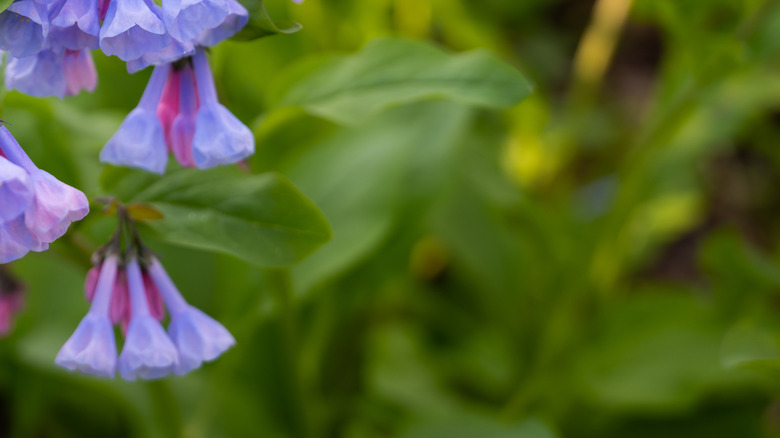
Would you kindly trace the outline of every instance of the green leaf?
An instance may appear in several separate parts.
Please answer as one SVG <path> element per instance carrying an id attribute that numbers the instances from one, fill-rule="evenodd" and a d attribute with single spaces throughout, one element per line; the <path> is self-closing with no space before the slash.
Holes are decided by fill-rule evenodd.
<path id="1" fill-rule="evenodd" d="M 508 424 L 489 418 L 468 413 L 464 413 L 456 418 L 452 418 L 424 423 L 414 426 L 405 433 L 401 438 L 471 438 L 475 437 L 486 438 L 554 438 L 555 434 L 543 423 L 534 419 L 525 420 L 519 423 Z"/>
<path id="2" fill-rule="evenodd" d="M 184 246 L 227 253 L 263 267 L 279 267 L 291 265 L 305 257 L 330 239 L 331 233 L 328 223 L 314 204 L 306 198 L 283 176 L 273 173 L 249 175 L 230 168 L 219 168 L 206 171 L 183 169 L 161 177 L 144 172 L 111 168 L 104 177 L 105 186 L 116 191 L 121 198 L 135 186 L 137 191 L 124 201 L 148 202 L 163 215 L 165 219 L 148 223 L 146 227 L 162 240 Z"/>
<path id="3" fill-rule="evenodd" d="M 6 10 L 13 2 L 13 0 L 0 0 L 0 12 L 2 12 Z"/>
<path id="4" fill-rule="evenodd" d="M 486 51 L 479 50 L 457 55 L 452 55 L 425 43 L 401 39 L 386 38 L 372 41 L 356 54 L 335 59 L 316 70 L 294 85 L 281 100 L 280 105 L 298 105 L 319 116 L 343 123 L 356 123 L 387 107 L 418 100 L 440 98 L 475 106 L 501 109 L 512 107 L 532 92 L 532 88 L 528 81 L 513 67 Z"/>
<path id="5" fill-rule="evenodd" d="M 303 290 L 345 269 L 375 249 L 388 234 L 396 220 L 405 193 L 412 199 L 430 196 L 443 186 L 446 173 L 451 169 L 454 148 L 464 129 L 470 125 L 470 111 L 462 106 L 447 102 L 427 102 L 389 111 L 356 128 L 346 128 L 335 136 L 319 144 L 311 151 L 283 170 L 297 186 L 321 208 L 333 227 L 335 236 L 332 243 L 294 269 L 296 286 Z M 327 169 L 327 174 L 323 177 L 323 169 Z"/>
<path id="6" fill-rule="evenodd" d="M 281 34 L 292 34 L 297 32 L 302 29 L 301 23 L 293 22 L 282 22 L 277 24 L 273 21 L 268 13 L 262 0 L 247 0 L 242 2 L 249 11 L 250 20 L 242 30 L 232 37 L 233 40 L 242 41 L 252 41 L 263 37 Z"/>
<path id="7" fill-rule="evenodd" d="M 771 368 L 776 371 L 780 370 L 780 343 L 774 333 L 752 322 L 744 321 L 731 329 L 724 338 L 720 353 L 721 362 L 726 367 Z"/>

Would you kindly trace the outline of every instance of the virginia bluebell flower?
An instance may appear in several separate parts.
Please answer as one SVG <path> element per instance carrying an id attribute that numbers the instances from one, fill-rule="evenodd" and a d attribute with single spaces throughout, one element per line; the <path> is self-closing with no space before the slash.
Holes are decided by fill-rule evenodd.
<path id="1" fill-rule="evenodd" d="M 255 146 L 253 133 L 225 107 L 219 103 L 213 79 L 205 52 L 200 48 L 193 57 L 193 62 L 198 94 L 199 106 L 196 118 L 196 127 L 192 141 L 193 159 L 196 167 L 203 169 L 225 164 L 235 163 L 253 154 Z"/>
<path id="2" fill-rule="evenodd" d="M 170 43 L 170 37 L 161 18 L 161 8 L 151 0 L 111 0 L 102 26 L 99 35 L 99 46 L 106 55 L 115 55 L 125 61 L 137 59 L 150 52 L 155 52 L 164 48 Z"/>
<path id="3" fill-rule="evenodd" d="M 88 201 L 83 193 L 59 181 L 48 173 L 36 167 L 4 125 L 0 127 L 0 160 L 9 171 L 8 177 L 3 176 L 3 181 L 7 178 L 12 187 L 9 192 L 2 190 L 4 198 L 8 200 L 8 204 L 3 203 L 0 207 L 3 211 L 0 222 L 0 263 L 5 263 L 20 258 L 29 251 L 42 251 L 48 249 L 49 244 L 63 235 L 72 222 L 82 219 L 88 212 Z M 28 182 L 26 191 L 20 187 L 25 180 Z M 17 168 L 22 169 L 26 174 L 26 178 L 20 175 Z M 24 192 L 32 192 L 32 198 Z"/>
<path id="4" fill-rule="evenodd" d="M 160 263 L 156 259 L 152 259 L 148 267 L 148 271 L 165 303 L 171 316 L 168 332 L 179 353 L 179 365 L 176 370 L 176 374 L 184 374 L 198 367 L 204 362 L 213 360 L 235 344 L 235 340 L 228 330 L 215 320 L 186 302 Z"/>
<path id="5" fill-rule="evenodd" d="M 49 28 L 49 20 L 47 6 L 34 0 L 16 0 L 8 8 L 0 14 L 0 50 L 7 51 L 15 57 L 24 57 L 34 55 L 44 48 Z"/>
<path id="6" fill-rule="evenodd" d="M 227 0 L 165 0 L 162 5 L 164 22 L 169 33 L 175 39 L 183 42 L 192 40 L 198 37 L 205 31 L 216 27 L 223 23 L 228 14 Z"/>
<path id="7" fill-rule="evenodd" d="M 206 55 L 202 48 L 198 48 L 193 56 L 173 64 L 156 66 L 139 106 L 131 112 L 101 153 L 101 160 L 112 164 L 136 167 L 158 173 L 164 173 L 168 151 L 172 152 L 182 166 L 205 168 L 235 163 L 251 155 L 255 148 L 253 132 L 218 102 L 216 90 Z"/>
<path id="8" fill-rule="evenodd" d="M 92 49 L 98 49 L 99 43 L 98 39 L 100 30 L 98 0 L 66 0 L 57 14 L 51 19 L 49 31 L 47 38 L 50 47 L 57 49 L 62 48 L 73 50 Z"/>
<path id="9" fill-rule="evenodd" d="M 171 374 L 184 374 L 218 357 L 236 343 L 234 338 L 220 323 L 187 303 L 155 256 L 143 244 L 134 222 L 123 205 L 117 204 L 119 226 L 110 241 L 94 254 L 94 267 L 87 273 L 85 284 L 85 296 L 91 303 L 90 311 L 58 354 L 56 363 L 66 368 L 106 377 L 113 377 L 116 371 L 126 380 L 161 378 Z M 126 337 L 117 360 L 115 344 L 107 341 L 108 333 L 113 333 L 111 325 L 119 325 Z M 170 318 L 167 333 L 162 325 L 167 309 Z"/>
<path id="10" fill-rule="evenodd" d="M 195 40 L 196 44 L 202 46 L 213 46 L 226 39 L 231 37 L 243 28 L 247 23 L 249 18 L 247 10 L 236 0 L 226 0 L 227 14 L 222 22 L 218 25 L 212 28 L 205 29 Z"/>
<path id="11" fill-rule="evenodd" d="M 70 370 L 77 370 L 84 373 L 104 377 L 114 377 L 116 368 L 117 352 L 113 330 L 109 314 L 111 298 L 117 273 L 118 259 L 117 254 L 111 254 L 102 262 L 95 288 L 91 306 L 89 311 L 56 356 L 55 363 Z"/>
<path id="12" fill-rule="evenodd" d="M 179 353 L 158 320 L 153 317 L 149 309 L 149 305 L 142 275 L 138 262 L 135 258 L 131 258 L 126 267 L 127 280 L 131 307 L 131 317 L 127 332 L 124 346 L 119 357 L 118 368 L 120 375 L 127 380 L 133 380 L 137 378 L 152 379 L 163 377 L 174 372 L 179 367 Z"/>
<path id="13" fill-rule="evenodd" d="M 108 142 L 101 152 L 100 157 L 101 161 L 118 165 L 124 165 L 142 168 L 152 172 L 163 173 L 167 162 L 167 151 L 162 124 L 158 118 L 156 112 L 170 68 L 169 64 L 155 67 L 150 79 L 139 104 L 125 119 L 119 129 Z"/>
<path id="14" fill-rule="evenodd" d="M 93 91 L 97 83 L 97 76 L 93 60 L 89 50 L 74 51 L 67 49 L 57 52 L 46 48 L 35 55 L 21 58 L 9 57 L 5 71 L 5 84 L 7 89 L 14 89 L 29 95 L 39 97 L 56 96 L 61 98 L 77 94 L 82 90 Z"/>
<path id="15" fill-rule="evenodd" d="M 89 312 L 71 337 L 62 348 L 54 362 L 68 369 L 105 377 L 113 377 L 116 369 L 125 380 L 162 378 L 170 374 L 184 374 L 197 368 L 205 362 L 214 360 L 236 343 L 234 338 L 220 323 L 187 303 L 157 259 L 149 255 L 139 259 L 135 252 L 124 255 L 126 262 L 121 263 L 116 252 L 119 247 L 110 243 L 107 255 L 99 255 L 97 264 L 89 271 L 85 284 L 86 299 L 92 302 Z M 120 325 L 126 336 L 118 361 L 113 340 L 112 324 Z M 161 324 L 165 314 L 164 304 L 171 315 L 167 334 Z"/>

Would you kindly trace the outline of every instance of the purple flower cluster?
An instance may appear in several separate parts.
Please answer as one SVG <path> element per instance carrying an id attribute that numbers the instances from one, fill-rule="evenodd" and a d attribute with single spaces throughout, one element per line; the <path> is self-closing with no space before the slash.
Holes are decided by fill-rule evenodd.
<path id="1" fill-rule="evenodd" d="M 6 263 L 18 259 L 30 251 L 43 251 L 48 249 L 49 244 L 63 235 L 73 221 L 81 220 L 89 211 L 88 201 L 83 193 L 61 182 L 50 174 L 36 167 L 5 126 L 0 125 L 0 207 L 0 263 Z"/>
<path id="2" fill-rule="evenodd" d="M 64 96 L 73 95 L 84 89 L 93 91 L 98 81 L 90 51 L 100 49 L 107 55 L 114 55 L 127 62 L 128 71 L 132 73 L 148 66 L 169 63 L 194 53 L 198 46 L 212 46 L 232 36 L 244 27 L 248 21 L 248 11 L 236 0 L 163 0 L 160 7 L 152 0 L 16 0 L 0 15 L 0 51 L 9 52 L 6 67 L 6 86 L 34 96 Z"/>
<path id="3" fill-rule="evenodd" d="M 15 89 L 34 96 L 56 96 L 61 97 L 78 94 L 83 89 L 91 91 L 97 86 L 97 76 L 89 49 L 96 49 L 98 44 L 97 33 L 99 29 L 97 0 L 15 0 L 0 16 L 0 50 L 8 52 L 5 71 L 5 81 L 7 89 Z"/>
<path id="4" fill-rule="evenodd" d="M 158 260 L 152 257 L 142 260 L 130 255 L 120 266 L 120 257 L 115 253 L 107 255 L 88 274 L 85 290 L 91 305 L 90 310 L 57 355 L 55 362 L 64 368 L 102 377 L 114 377 L 117 371 L 126 380 L 161 378 L 171 374 L 181 375 L 199 367 L 202 363 L 215 359 L 236 343 L 234 338 L 221 324 L 186 302 Z M 126 336 L 121 352 L 118 356 L 112 325 L 120 325 Z M 167 333 L 161 323 L 165 316 L 165 306 L 170 316 Z"/>
<path id="5" fill-rule="evenodd" d="M 204 50 L 198 47 L 193 55 L 175 63 L 156 66 L 139 104 L 128 116 L 101 152 L 101 161 L 116 164 L 142 168 L 151 172 L 164 173 L 170 151 L 182 166 L 204 168 L 237 162 L 253 154 L 255 146 L 253 133 L 225 107 L 219 103 L 213 79 Z"/>

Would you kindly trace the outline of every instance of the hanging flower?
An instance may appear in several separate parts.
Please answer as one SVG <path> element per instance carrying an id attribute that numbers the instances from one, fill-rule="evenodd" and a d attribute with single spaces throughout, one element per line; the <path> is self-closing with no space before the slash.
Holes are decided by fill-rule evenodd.
<path id="1" fill-rule="evenodd" d="M 6 263 L 21 257 L 29 251 L 42 251 L 48 249 L 49 244 L 63 235 L 72 222 L 82 219 L 88 212 L 88 201 L 83 193 L 59 181 L 48 173 L 36 167 L 4 125 L 0 125 L 0 168 L 3 172 L 0 177 L 0 199 L 4 200 L 0 208 L 0 263 Z"/>
<path id="2" fill-rule="evenodd" d="M 184 59 L 176 63 L 156 67 L 139 104 L 128 116 L 101 152 L 101 160 L 112 164 L 138 167 L 152 172 L 163 173 L 166 167 L 168 150 L 172 152 L 181 165 L 203 169 L 238 162 L 254 153 L 254 137 L 251 131 L 225 107 L 219 103 L 213 78 L 204 49 L 197 49 L 192 57 Z"/>
<path id="3" fill-rule="evenodd" d="M 14 89 L 29 95 L 39 97 L 56 96 L 61 98 L 78 94 L 81 90 L 93 91 L 97 84 L 97 76 L 93 60 L 89 50 L 74 51 L 69 49 L 64 50 L 58 53 L 47 49 L 39 52 L 35 55 L 22 58 L 10 58 L 5 69 L 5 84 L 7 89 Z"/>
<path id="4" fill-rule="evenodd" d="M 12 56 L 19 57 L 33 56 L 45 47 L 49 28 L 48 10 L 45 4 L 32 0 L 16 0 L 7 9 L 0 14 L 0 50 L 9 52 Z"/>
<path id="5" fill-rule="evenodd" d="M 170 43 L 170 37 L 167 33 L 161 18 L 161 8 L 149 0 L 111 0 L 99 36 L 100 40 L 99 45 L 102 51 L 107 55 L 115 55 L 121 59 L 127 61 L 139 58 L 146 53 L 161 50 Z"/>
<path id="6" fill-rule="evenodd" d="M 157 116 L 157 109 L 170 69 L 168 65 L 155 67 L 148 84 L 143 94 L 139 104 L 125 119 L 118 130 L 108 142 L 101 152 L 99 160 L 109 163 L 134 167 L 139 167 L 157 173 L 164 173 L 167 161 L 167 155 L 163 127 Z"/>
<path id="7" fill-rule="evenodd" d="M 96 264 L 88 273 L 85 284 L 85 294 L 91 305 L 89 312 L 57 355 L 55 362 L 64 368 L 102 377 L 114 377 L 117 372 L 126 380 L 161 378 L 173 374 L 185 374 L 218 357 L 236 343 L 234 338 L 220 323 L 187 303 L 155 256 L 144 248 L 133 222 L 120 205 L 120 224 L 112 240 L 95 254 Z M 111 325 L 119 325 L 125 335 L 125 340 L 118 358 Z M 132 238 L 122 247 L 122 238 L 125 225 Z M 167 333 L 162 324 L 167 309 L 170 316 Z"/>

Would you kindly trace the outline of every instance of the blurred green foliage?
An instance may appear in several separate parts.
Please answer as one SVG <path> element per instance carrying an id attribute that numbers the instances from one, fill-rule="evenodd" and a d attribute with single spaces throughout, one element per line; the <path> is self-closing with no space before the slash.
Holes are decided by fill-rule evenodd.
<path id="1" fill-rule="evenodd" d="M 0 437 L 336 437 L 469 438 L 780 437 L 780 226 L 780 148 L 780 6 L 777 1 L 539 0 L 308 0 L 301 6 L 268 0 L 269 16 L 303 24 L 301 32 L 248 42 L 227 42 L 211 50 L 221 101 L 255 131 L 258 147 L 245 172 L 233 168 L 201 173 L 172 168 L 164 178 L 100 165 L 97 153 L 141 95 L 149 71 L 127 76 L 122 62 L 95 54 L 101 80 L 97 92 L 62 101 L 34 99 L 12 92 L 3 95 L 1 116 L 38 165 L 93 197 L 105 195 L 153 203 L 169 216 L 142 229 L 187 298 L 230 328 L 239 344 L 217 361 L 185 376 L 147 383 L 102 380 L 57 370 L 52 359 L 88 308 L 81 291 L 91 252 L 109 237 L 116 219 L 101 216 L 99 206 L 47 252 L 31 254 L 9 266 L 27 285 L 28 304 L 12 336 L 0 342 Z M 297 225 L 290 233 L 274 234 L 259 221 Z"/>

